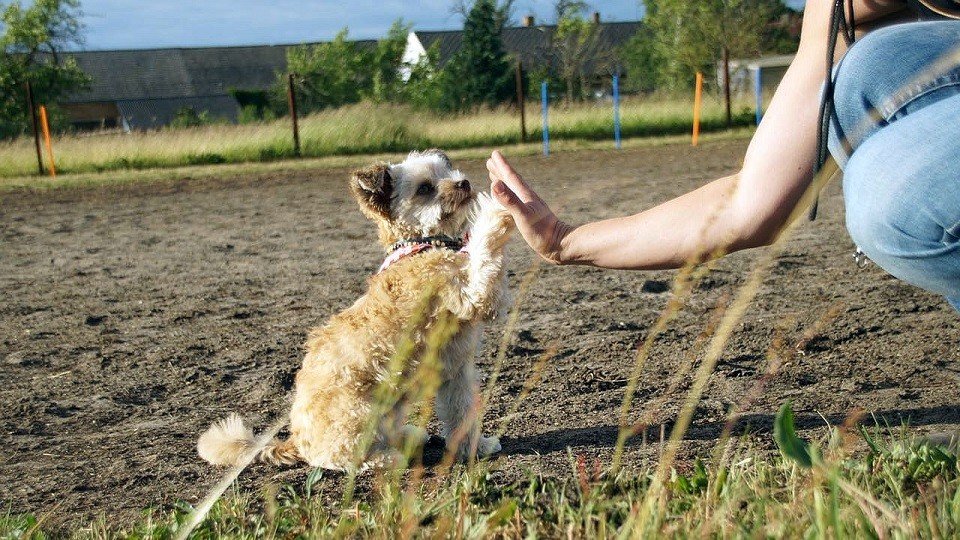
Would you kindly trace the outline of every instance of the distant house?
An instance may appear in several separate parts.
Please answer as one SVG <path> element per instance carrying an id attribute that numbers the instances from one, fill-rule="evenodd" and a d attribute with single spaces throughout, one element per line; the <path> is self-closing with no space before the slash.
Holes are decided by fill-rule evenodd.
<path id="1" fill-rule="evenodd" d="M 241 107 L 230 93 L 230 89 L 267 91 L 276 81 L 278 73 L 286 72 L 286 50 L 297 45 L 254 46 L 96 51 L 70 53 L 80 67 L 92 80 L 90 87 L 61 101 L 61 105 L 73 125 L 81 129 L 89 129 L 121 127 L 127 129 L 150 129 L 168 125 L 180 109 L 189 108 L 198 113 L 206 112 L 211 117 L 235 121 Z M 366 47 L 374 41 L 356 42 Z"/>
<path id="2" fill-rule="evenodd" d="M 729 61 L 731 93 L 735 95 L 754 93 L 758 76 L 763 93 L 772 93 L 779 84 L 795 56 L 791 54 L 768 56 L 750 59 L 738 59 Z M 717 70 L 717 84 L 723 84 L 723 65 L 718 63 Z"/>
<path id="3" fill-rule="evenodd" d="M 553 25 L 536 25 L 532 16 L 527 16 L 522 26 L 504 28 L 501 37 L 504 49 L 508 54 L 522 62 L 526 69 L 557 64 L 557 59 L 551 47 L 552 39 L 557 27 Z M 438 67 L 445 65 L 462 46 L 463 30 L 450 30 L 448 31 L 413 31 L 409 34 L 403 58 L 405 64 L 414 65 L 426 57 L 428 50 L 435 46 L 438 50 Z M 618 22 L 601 22 L 598 14 L 594 12 L 593 21 L 599 28 L 597 49 L 602 52 L 612 54 L 644 27 L 639 21 Z"/>

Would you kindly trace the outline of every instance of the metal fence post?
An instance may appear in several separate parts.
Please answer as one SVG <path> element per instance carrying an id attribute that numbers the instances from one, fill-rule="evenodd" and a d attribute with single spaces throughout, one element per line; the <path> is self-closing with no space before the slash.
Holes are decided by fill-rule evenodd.
<path id="1" fill-rule="evenodd" d="M 753 69 L 754 73 L 754 88 L 756 104 L 755 109 L 755 114 L 756 124 L 759 125 L 762 118 L 763 97 L 762 99 L 762 69 L 758 66 Z"/>
<path id="2" fill-rule="evenodd" d="M 294 89 L 294 73 L 288 73 L 288 87 L 287 91 L 288 95 L 288 105 L 290 114 L 292 121 L 292 126 L 294 146 L 294 154 L 297 158 L 301 156 L 300 140 L 299 131 L 297 110 L 296 95 Z"/>
<path id="3" fill-rule="evenodd" d="M 542 118 L 543 148 L 543 156 L 549 156 L 549 139 L 548 116 L 548 85 L 547 81 L 543 81 L 541 85 L 541 96 Z"/>
<path id="4" fill-rule="evenodd" d="M 619 75 L 614 73 L 612 82 L 613 96 L 614 120 L 614 129 L 615 145 L 616 149 L 621 149 L 621 132 L 620 109 Z"/>
<path id="5" fill-rule="evenodd" d="M 32 122 L 32 127 L 37 158 L 38 174 L 42 176 L 44 173 L 43 161 L 41 147 L 37 113 L 33 95 L 32 85 L 28 80 L 25 84 L 26 90 L 28 109 Z"/>

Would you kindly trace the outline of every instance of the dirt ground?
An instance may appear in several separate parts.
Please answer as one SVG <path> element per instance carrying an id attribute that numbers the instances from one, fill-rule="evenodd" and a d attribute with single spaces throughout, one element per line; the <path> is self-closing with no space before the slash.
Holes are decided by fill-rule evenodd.
<path id="1" fill-rule="evenodd" d="M 283 412 L 307 330 L 352 303 L 382 259 L 373 231 L 347 194 L 347 169 L 206 181 L 183 180 L 147 186 L 3 195 L 0 211 L 0 438 L 0 504 L 14 512 L 50 513 L 50 523 L 80 523 L 103 514 L 113 526 L 139 519 L 144 508 L 170 509 L 178 499 L 195 503 L 221 476 L 195 455 L 196 436 L 214 420 L 236 410 L 260 429 Z M 960 317 L 939 298 L 899 282 L 872 265 L 860 271 L 851 261 L 852 245 L 843 228 L 840 187 L 834 184 L 822 200 L 820 220 L 803 226 L 779 257 L 718 365 L 683 445 L 682 458 L 708 454 L 722 428 L 727 409 L 764 384 L 735 431 L 769 446 L 772 417 L 781 403 L 792 399 L 800 425 L 810 434 L 862 407 L 893 427 L 907 421 L 921 433 L 960 425 Z M 628 272 L 542 267 L 522 305 L 519 327 L 492 399 L 489 426 L 509 409 L 540 354 L 557 347 L 534 394 L 523 404 L 502 435 L 503 453 L 493 461 L 501 482 L 521 477 L 530 469 L 565 475 L 570 469 L 566 449 L 608 463 L 616 439 L 619 409 L 636 348 L 668 301 L 672 272 Z M 723 141 L 694 148 L 678 146 L 520 158 L 515 164 L 573 222 L 635 212 L 737 168 L 745 143 Z M 687 378 L 670 393 L 671 376 L 691 358 L 703 357 L 698 338 L 716 305 L 742 285 L 760 250 L 728 257 L 699 285 L 688 306 L 658 339 L 643 374 L 632 419 L 648 417 L 653 424 L 648 444 L 640 436 L 630 441 L 626 459 L 633 468 L 655 463 L 660 452 L 659 423 L 674 419 L 690 384 Z M 240 485 L 253 490 L 274 478 L 299 478 L 307 469 L 280 472 L 264 465 L 244 471 Z M 771 343 L 782 337 L 788 351 L 803 340 L 802 351 L 762 382 Z M 515 288 L 532 260 L 524 245 L 515 240 L 509 248 L 511 283 Z M 480 364 L 489 373 L 503 325 L 490 327 Z M 486 185 L 482 161 L 461 163 L 475 183 Z M 824 319 L 830 320 L 815 337 L 804 331 Z"/>

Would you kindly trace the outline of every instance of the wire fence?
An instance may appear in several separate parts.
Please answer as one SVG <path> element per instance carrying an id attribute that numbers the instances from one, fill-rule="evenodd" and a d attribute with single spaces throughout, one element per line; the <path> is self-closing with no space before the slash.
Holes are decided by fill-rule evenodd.
<path id="1" fill-rule="evenodd" d="M 0 142 L 0 177 L 93 172 L 228 163 L 261 162 L 305 157 L 312 158 L 339 155 L 405 152 L 417 148 L 437 147 L 449 150 L 540 143 L 545 157 L 555 150 L 554 141 L 610 141 L 610 148 L 622 149 L 624 139 L 700 133 L 747 126 L 760 119 L 764 96 L 759 75 L 755 80 L 755 101 L 740 93 L 725 103 L 719 85 L 701 76 L 706 88 L 703 101 L 681 93 L 623 95 L 621 77 L 615 74 L 598 81 L 587 93 L 587 99 L 574 100 L 556 83 L 541 81 L 539 96 L 524 96 L 524 74 L 518 64 L 516 76 L 516 96 L 513 103 L 496 108 L 480 108 L 462 114 L 440 114 L 403 104 L 364 102 L 302 115 L 298 109 L 299 97 L 294 73 L 286 75 L 287 111 L 284 117 L 248 122 L 207 119 L 202 111 L 196 114 L 203 120 L 183 127 L 138 130 L 126 129 L 50 134 L 49 124 L 38 120 L 34 125 L 34 138 Z M 30 100 L 31 111 L 37 111 L 46 104 L 35 104 L 28 89 L 24 98 Z"/>

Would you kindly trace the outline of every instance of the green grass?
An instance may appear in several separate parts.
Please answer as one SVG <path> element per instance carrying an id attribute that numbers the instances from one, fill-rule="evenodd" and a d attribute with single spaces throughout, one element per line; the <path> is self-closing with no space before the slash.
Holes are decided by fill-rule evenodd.
<path id="1" fill-rule="evenodd" d="M 342 506 L 316 494 L 339 492 L 339 479 L 313 474 L 303 484 L 267 487 L 262 493 L 230 493 L 215 504 L 207 519 L 192 533 L 194 538 L 403 537 L 609 538 L 634 534 L 671 537 L 944 538 L 960 536 L 960 470 L 955 456 L 930 445 L 869 434 L 867 452 L 851 458 L 837 429 L 823 444 L 824 466 L 820 469 L 805 469 L 790 459 L 757 450 L 744 442 L 733 440 L 714 464 L 708 466 L 698 461 L 685 472 L 672 471 L 664 483 L 658 484 L 653 469 L 612 474 L 582 456 L 570 454 L 570 473 L 559 478 L 530 472 L 521 480 L 504 484 L 497 480 L 498 473 L 485 464 L 471 469 L 459 467 L 421 479 L 416 470 L 397 482 L 381 476 L 363 496 Z M 113 529 L 101 519 L 72 532 L 79 538 L 170 538 L 187 519 L 190 509 L 186 504 L 169 514 L 156 514 L 130 526 Z M 46 538 L 41 517 L 8 515 L 0 518 L 0 538 Z M 644 501 L 652 501 L 646 515 Z"/>
<path id="2" fill-rule="evenodd" d="M 53 143 L 58 173 L 65 174 L 231 163 L 267 162 L 295 157 L 288 119 L 281 119 L 273 122 L 241 125 L 224 124 L 144 132 L 56 136 Z M 399 105 L 362 103 L 308 116 L 300 120 L 302 156 L 317 157 L 409 151 L 416 148 L 439 147 L 447 150 L 521 143 L 518 112 L 510 109 L 484 110 L 471 114 L 442 116 Z M 622 133 L 625 138 L 685 134 L 692 128 L 690 100 L 667 97 L 625 99 L 622 109 Z M 552 107 L 550 111 L 550 131 L 552 139 L 590 141 L 613 139 L 610 103 Z M 0 142 L 0 177 L 21 177 L 36 174 L 36 158 L 32 138 Z M 701 130 L 707 132 L 725 129 L 721 104 L 714 98 L 704 102 Z M 541 137 L 539 106 L 532 106 L 527 111 L 528 141 L 536 141 Z M 748 103 L 736 103 L 735 126 L 749 126 L 753 117 Z"/>
<path id="3" fill-rule="evenodd" d="M 77 188 L 170 182 L 188 179 L 192 182 L 215 181 L 220 179 L 246 175 L 274 173 L 292 173 L 340 168 L 351 168 L 377 160 L 401 161 L 406 151 L 356 155 L 348 155 L 256 162 L 231 163 L 212 165 L 189 165 L 140 169 L 128 169 L 99 172 L 84 172 L 60 174 L 56 177 L 29 175 L 9 177 L 0 176 L 0 193 L 15 191 L 40 191 L 63 188 Z M 486 147 L 482 146 L 448 151 L 454 160 L 487 158 L 495 147 L 501 149 L 512 156 L 539 154 L 542 150 L 540 142 Z M 680 144 L 689 144 L 690 136 L 685 134 L 656 137 L 627 139 L 623 141 L 623 149 Z M 613 146 L 612 141 L 568 140 L 557 141 L 551 145 L 551 151 L 558 152 L 589 150 L 610 150 Z M 703 134 L 701 144 L 727 140 L 741 140 L 751 137 L 753 128 L 736 128 L 719 132 Z"/>

